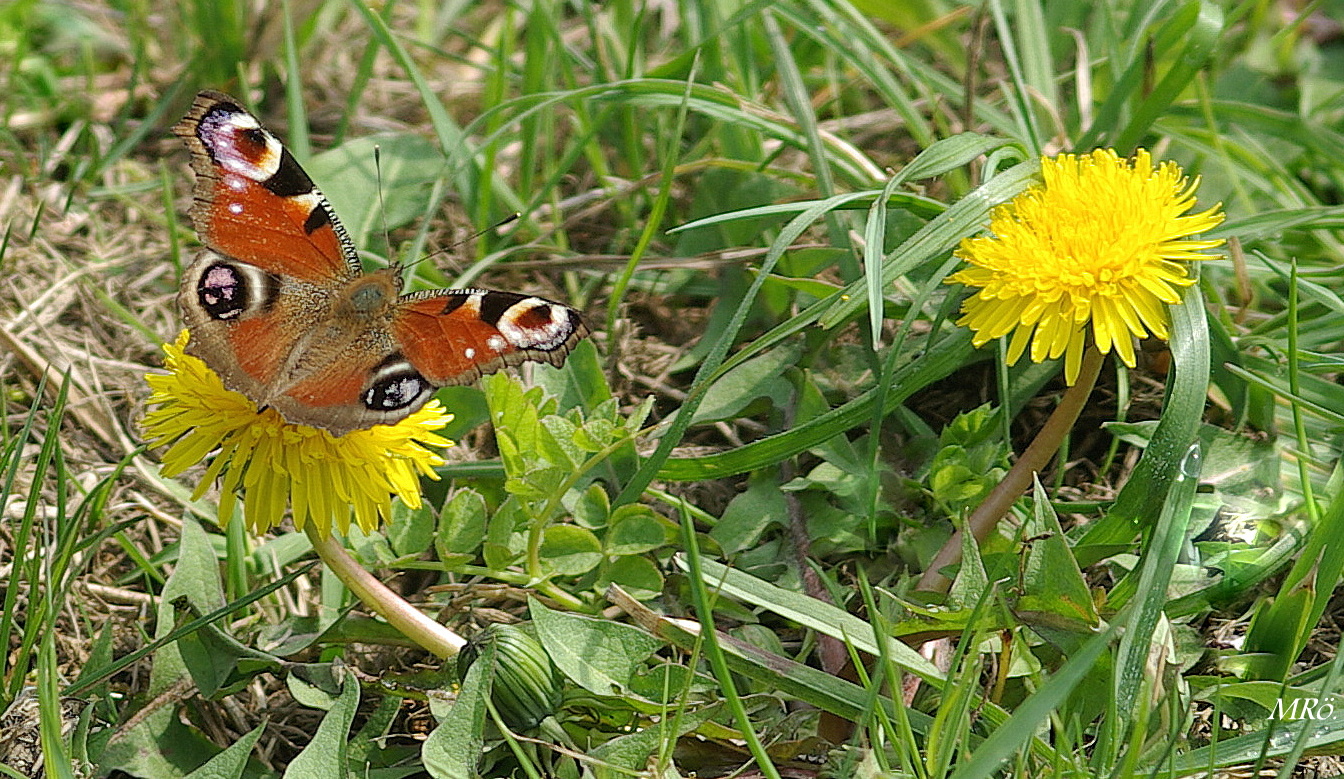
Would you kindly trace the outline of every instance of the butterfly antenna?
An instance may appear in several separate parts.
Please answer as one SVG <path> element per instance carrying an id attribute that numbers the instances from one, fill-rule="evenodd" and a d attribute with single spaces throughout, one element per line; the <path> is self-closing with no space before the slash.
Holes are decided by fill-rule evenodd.
<path id="1" fill-rule="evenodd" d="M 518 220 L 521 216 L 520 212 L 515 212 L 489 227 L 479 230 L 464 238 L 448 246 L 436 250 L 424 256 L 407 266 L 409 267 L 434 257 L 440 254 L 445 254 L 491 231 L 499 229 Z"/>
<path id="2" fill-rule="evenodd" d="M 379 213 L 388 253 L 392 254 L 392 248 L 389 229 L 387 223 L 381 168 L 381 148 L 379 144 L 375 144 L 373 148 L 376 182 L 376 188 L 379 200 Z M 401 268 L 400 262 L 392 260 L 391 265 Z"/>

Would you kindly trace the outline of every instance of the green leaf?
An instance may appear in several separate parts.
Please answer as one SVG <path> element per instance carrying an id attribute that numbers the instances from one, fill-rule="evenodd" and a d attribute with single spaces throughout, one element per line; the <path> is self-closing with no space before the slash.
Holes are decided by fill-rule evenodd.
<path id="1" fill-rule="evenodd" d="M 348 776 L 347 749 L 350 728 L 358 708 L 360 697 L 360 689 L 358 681 L 353 673 L 347 670 L 344 674 L 341 694 L 324 716 L 306 747 L 290 762 L 284 774 L 285 779 L 308 779 L 312 777 L 327 777 L 338 779 Z"/>
<path id="2" fill-rule="evenodd" d="M 337 212 L 356 246 L 368 246 L 371 236 L 383 234 L 384 228 L 395 229 L 421 216 L 430 185 L 442 175 L 445 165 L 444 154 L 427 139 L 413 132 L 360 137 L 312 157 L 307 167 L 308 172 L 317 181 Z M 379 168 L 375 168 L 375 146 L 379 152 Z"/>
<path id="3" fill-rule="evenodd" d="M 399 500 L 394 502 L 392 519 L 387 523 L 387 536 L 395 554 L 402 557 L 412 557 L 427 551 L 434 542 L 435 522 L 434 514 L 427 504 L 423 504 L 417 509 L 412 509 Z"/>
<path id="4" fill-rule="evenodd" d="M 1216 51 L 1224 24 L 1224 12 L 1216 3 L 1197 0 L 1187 3 L 1158 30 L 1152 44 L 1154 51 L 1175 51 L 1176 55 L 1171 66 L 1156 85 L 1145 88 L 1143 100 L 1133 112 L 1127 125 L 1112 140 L 1110 145 L 1124 153 L 1133 149 L 1180 96 L 1186 92 Z M 1134 58 L 1134 64 L 1150 64 L 1139 58 Z M 1145 69 L 1144 78 L 1152 77 Z"/>
<path id="5" fill-rule="evenodd" d="M 874 703 L 884 709 L 886 716 L 894 718 L 901 716 L 908 718 L 912 730 L 920 734 L 927 731 L 932 718 L 916 709 L 906 709 L 901 715 L 895 710 L 899 704 L 884 696 L 876 696 L 873 691 L 823 671 L 766 651 L 721 632 L 717 639 L 732 670 L 754 680 L 766 688 L 796 697 L 819 708 L 847 719 L 857 719 L 872 711 Z M 688 651 L 700 645 L 701 624 L 685 620 L 660 619 L 656 628 L 658 635 Z"/>
<path id="6" fill-rule="evenodd" d="M 785 432 L 770 436 L 719 454 L 666 460 L 657 474 L 659 478 L 677 481 L 692 481 L 720 478 L 774 465 L 794 455 L 820 445 L 873 419 L 873 405 L 879 396 L 877 389 L 870 389 L 858 397 L 797 425 Z M 892 376 L 891 385 L 883 394 L 883 413 L 888 413 L 898 407 L 914 393 L 934 382 L 942 379 L 972 359 L 971 334 L 967 328 L 958 328 L 953 332 L 932 342 L 911 362 L 897 369 Z"/>
<path id="7" fill-rule="evenodd" d="M 575 439 L 579 437 L 579 426 L 562 416 L 556 415 L 549 415 L 541 418 L 540 423 L 549 434 L 548 438 L 553 444 L 553 448 L 548 449 L 549 458 L 553 464 L 572 469 L 585 460 L 585 447 L 579 446 Z"/>
<path id="8" fill-rule="evenodd" d="M 558 489 L 565 484 L 571 473 L 569 467 L 553 466 L 542 466 L 529 463 L 518 475 L 510 474 L 505 483 L 506 490 L 512 494 L 529 501 L 545 501 L 555 494 Z"/>
<path id="9" fill-rule="evenodd" d="M 768 469 L 752 475 L 746 490 L 733 498 L 725 509 L 722 516 L 708 534 L 720 546 L 726 556 L 756 546 L 761 536 L 772 524 L 785 525 L 787 521 L 787 503 L 773 472 Z"/>
<path id="10" fill-rule="evenodd" d="M 627 556 L 619 558 L 603 568 L 597 589 L 604 590 L 609 583 L 619 585 L 634 597 L 644 600 L 661 595 L 664 584 L 664 578 L 657 565 L 644 556 Z"/>
<path id="11" fill-rule="evenodd" d="M 102 758 L 103 768 L 119 768 L 133 775 L 163 777 L 179 776 L 203 763 L 219 750 L 196 730 L 181 723 L 176 707 L 163 705 L 118 733 L 118 738 L 109 745 Z M 183 522 L 178 545 L 178 562 L 165 584 L 159 602 L 155 634 L 159 638 L 171 632 L 175 623 L 173 602 L 184 595 L 203 614 L 224 606 L 224 599 L 219 564 L 209 537 L 195 520 Z M 154 652 L 147 697 L 151 699 L 179 683 L 192 681 L 175 641 Z"/>
<path id="12" fill-rule="evenodd" d="M 1249 765 L 1265 757 L 1271 758 L 1285 756 L 1296 748 L 1300 738 L 1306 748 L 1332 748 L 1344 741 L 1344 707 L 1335 706 L 1327 717 L 1279 723 L 1237 737 L 1221 739 L 1215 743 L 1162 759 L 1160 765 L 1146 766 L 1138 770 L 1143 774 L 1182 776 L 1207 776 L 1210 769 L 1243 764 Z"/>
<path id="13" fill-rule="evenodd" d="M 1168 600 L 1168 589 L 1173 571 L 1185 542 L 1201 468 L 1201 447 L 1191 443 L 1179 464 L 1158 517 L 1143 556 L 1137 587 L 1139 599 L 1130 603 L 1124 618 L 1124 631 L 1116 654 L 1114 696 L 1117 714 L 1107 722 L 1108 732 L 1104 743 L 1118 756 L 1126 729 L 1134 725 L 1132 717 L 1135 707 L 1146 705 L 1142 698 L 1146 686 L 1155 683 L 1148 675 L 1148 660 L 1158 642 L 1167 640 L 1158 628 L 1166 624 L 1167 618 L 1163 610 Z"/>
<path id="14" fill-rule="evenodd" d="M 572 435 L 572 443 L 587 453 L 596 453 L 602 451 L 610 444 L 620 439 L 628 437 L 628 432 L 624 427 L 609 419 L 599 417 L 590 419 L 575 429 Z"/>
<path id="15" fill-rule="evenodd" d="M 315 663 L 313 664 L 296 664 L 285 678 L 287 688 L 296 701 L 305 706 L 328 711 L 337 704 L 345 689 L 346 670 L 336 663 Z"/>
<path id="16" fill-rule="evenodd" d="M 635 775 L 652 777 L 656 774 L 642 772 L 653 755 L 662 747 L 674 744 L 677 738 L 693 731 L 716 717 L 724 716 L 719 706 L 707 706 L 694 711 L 684 711 L 669 722 L 649 726 L 637 732 L 619 736 L 595 747 L 590 753 L 591 757 Z M 662 690 L 649 690 L 659 694 Z M 658 699 L 659 695 L 655 694 L 653 698 Z M 675 732 L 668 726 L 675 727 Z"/>
<path id="17" fill-rule="evenodd" d="M 249 683 L 255 675 L 264 671 L 278 671 L 280 666 L 277 659 L 269 657 L 243 644 L 225 632 L 217 623 L 203 625 L 178 639 L 178 649 L 201 695 L 209 700 L 216 700 L 239 691 Z M 202 615 L 187 607 L 186 598 L 177 598 L 173 604 L 178 607 L 176 626 L 185 624 Z"/>
<path id="18" fill-rule="evenodd" d="M 982 229 L 988 221 L 991 209 L 1018 194 L 1035 180 L 1039 171 L 1039 160 L 1029 160 L 1002 172 L 948 208 L 944 214 L 932 220 L 907 240 L 886 258 L 881 269 L 881 280 L 884 288 L 926 261 L 955 247 L 961 239 Z M 861 279 L 850 284 L 840 293 L 832 297 L 829 307 L 820 319 L 821 327 L 833 328 L 858 313 L 867 301 L 866 280 Z"/>
<path id="19" fill-rule="evenodd" d="M 266 726 L 263 724 L 243 736 L 203 765 L 190 773 L 185 779 L 242 779 L 252 750 Z"/>
<path id="20" fill-rule="evenodd" d="M 517 497 L 510 495 L 492 514 L 487 516 L 487 535 L 482 547 L 482 555 L 487 566 L 495 570 L 503 570 L 514 564 L 525 553 L 526 540 L 519 530 L 528 526 L 531 520 Z"/>
<path id="21" fill-rule="evenodd" d="M 1101 622 L 1091 592 L 1073 555 L 1057 517 L 1039 480 L 1035 480 L 1033 490 L 1032 513 L 1021 530 L 1028 546 L 1023 582 L 1024 593 L 1015 604 L 1018 612 L 1032 612 L 1035 618 L 1050 616 L 1059 620 L 1048 620 L 1052 626 L 1088 631 Z"/>
<path id="22" fill-rule="evenodd" d="M 203 765 L 220 752 L 219 747 L 208 740 L 197 730 L 180 721 L 177 709 L 172 706 L 161 706 L 136 721 L 135 726 L 120 730 L 99 758 L 99 768 L 106 771 L 121 770 L 132 776 L 171 779 L 184 776 L 189 772 Z"/>
<path id="23" fill-rule="evenodd" d="M 651 508 L 642 504 L 628 504 L 619 508 L 611 515 L 611 524 L 603 539 L 605 553 L 613 556 L 636 555 L 661 547 L 669 541 L 663 522 Z"/>
<path id="24" fill-rule="evenodd" d="M 529 608 L 539 639 L 557 667 L 573 681 L 594 694 L 607 696 L 627 693 L 634 670 L 643 666 L 649 655 L 662 646 L 662 642 L 629 625 L 551 610 L 534 599 L 529 601 Z"/>
<path id="25" fill-rule="evenodd" d="M 481 648 L 481 654 L 470 667 L 451 706 L 444 710 L 444 698 L 435 695 L 430 698 L 431 710 L 440 724 L 426 739 L 420 752 L 425 768 L 434 779 L 475 779 L 479 776 L 477 768 L 481 754 L 495 661 L 493 644 L 488 643 Z"/>
<path id="26" fill-rule="evenodd" d="M 556 575 L 580 575 L 595 568 L 603 559 L 601 543 L 592 531 L 570 524 L 548 526 L 545 531 L 540 553 L 543 563 L 550 572 Z"/>
<path id="27" fill-rule="evenodd" d="M 610 510 L 610 500 L 608 494 L 601 484 L 594 483 L 590 485 L 579 497 L 570 508 L 572 516 L 578 525 L 592 529 L 602 528 L 608 526 Z"/>
<path id="28" fill-rule="evenodd" d="M 542 465 L 562 466 L 567 470 L 575 464 L 573 453 L 578 451 L 571 441 L 573 434 L 564 421 L 544 421 L 555 414 L 556 402 L 537 387 L 525 390 L 519 381 L 507 373 L 495 373 L 482 382 L 502 459 L 509 477 L 523 478 Z M 553 427 L 560 431 L 560 438 L 552 431 Z"/>
<path id="29" fill-rule="evenodd" d="M 1231 705 L 1240 709 L 1239 702 L 1249 701 L 1268 715 L 1280 700 L 1286 708 L 1296 699 L 1320 699 L 1319 691 L 1307 690 L 1285 686 L 1279 681 L 1252 681 L 1227 683 L 1225 677 L 1217 677 L 1215 684 L 1192 696 L 1192 699 L 1212 703 L 1225 710 Z"/>
<path id="30" fill-rule="evenodd" d="M 693 418 L 692 424 L 700 424 L 735 417 L 749 404 L 758 398 L 767 397 L 778 407 L 785 405 L 792 392 L 792 387 L 782 374 L 796 364 L 800 356 L 800 350 L 787 348 L 777 348 L 759 357 L 747 361 L 727 372 L 708 388 L 700 405 Z"/>
<path id="31" fill-rule="evenodd" d="M 711 587 L 724 595 L 762 607 L 802 625 L 851 644 L 860 650 L 874 655 L 880 654 L 871 624 L 841 609 L 806 595 L 784 589 L 747 574 L 706 558 L 700 563 Z M 887 641 L 886 650 L 897 664 L 938 688 L 943 685 L 943 675 L 934 665 L 904 643 Z M 682 554 L 674 558 L 675 564 L 683 570 L 689 568 Z"/>
<path id="32" fill-rule="evenodd" d="M 951 779 L 968 779 L 991 776 L 997 768 L 1017 751 L 1026 749 L 1033 733 L 1063 703 L 1070 693 L 1091 671 L 1109 644 L 1116 629 L 1112 627 L 1092 637 L 1055 673 L 1051 676 L 1025 701 L 1018 707 L 1008 721 L 996 728 L 984 742 L 977 746 L 968 758 L 959 762 L 951 775 Z"/>
<path id="33" fill-rule="evenodd" d="M 1210 366 L 1209 331 L 1200 286 L 1196 284 L 1185 288 L 1181 303 L 1170 307 L 1172 318 L 1171 346 L 1174 370 L 1167 383 L 1168 392 L 1160 420 L 1149 444 L 1106 516 L 1090 525 L 1072 551 L 1080 564 L 1086 566 L 1114 553 L 1116 545 L 1127 545 L 1161 515 L 1163 502 L 1174 479 L 1178 476 L 1189 447 L 1196 440 L 1206 404 Z"/>
<path id="34" fill-rule="evenodd" d="M 1308 583 L 1258 603 L 1246 632 L 1244 650 L 1249 656 L 1245 672 L 1246 678 L 1280 681 L 1286 677 L 1304 647 L 1314 625 L 1310 621 L 1315 598 L 1315 588 Z"/>
<path id="35" fill-rule="evenodd" d="M 962 560 L 949 591 L 949 603 L 969 607 L 982 599 L 990 584 L 989 578 L 974 533 L 966 532 L 964 524 L 960 524 L 957 529 L 961 531 Z"/>
<path id="36" fill-rule="evenodd" d="M 487 524 L 487 507 L 484 497 L 470 487 L 459 490 L 446 502 L 440 515 L 435 541 L 437 552 L 444 564 L 449 567 L 470 562 L 485 539 Z"/>

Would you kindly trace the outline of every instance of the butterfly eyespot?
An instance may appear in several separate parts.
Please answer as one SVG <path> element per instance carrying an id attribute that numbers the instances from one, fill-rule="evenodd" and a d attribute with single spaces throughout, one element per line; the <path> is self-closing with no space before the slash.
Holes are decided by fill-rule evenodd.
<path id="1" fill-rule="evenodd" d="M 363 400 L 366 407 L 371 410 L 388 412 L 410 408 L 424 401 L 433 388 L 426 379 L 407 363 L 398 362 L 378 372 L 374 382 L 365 393 Z"/>
<path id="2" fill-rule="evenodd" d="M 269 309 L 273 304 L 279 293 L 280 282 L 276 277 L 254 267 L 229 261 L 215 253 L 216 260 L 205 267 L 196 278 L 196 302 L 208 318 L 217 321 L 229 322 Z"/>
<path id="3" fill-rule="evenodd" d="M 197 290 L 198 299 L 201 306 L 211 318 L 218 320 L 236 319 L 247 309 L 250 292 L 247 278 L 230 265 L 216 263 L 205 270 L 201 275 Z"/>

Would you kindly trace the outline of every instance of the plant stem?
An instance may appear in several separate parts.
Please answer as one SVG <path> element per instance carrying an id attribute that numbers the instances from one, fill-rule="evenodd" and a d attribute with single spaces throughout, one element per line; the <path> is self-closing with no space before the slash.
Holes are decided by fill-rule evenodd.
<path id="1" fill-rule="evenodd" d="M 979 544 L 983 543 L 1019 496 L 1029 488 L 1036 473 L 1048 464 L 1075 423 L 1092 391 L 1104 360 L 1104 355 L 1093 346 L 1084 353 L 1077 382 L 1067 388 L 1058 405 L 1031 443 L 1001 481 L 967 519 L 965 525 Z M 941 571 L 962 561 L 962 530 L 957 530 L 939 551 L 921 577 L 916 590 L 925 592 L 946 593 L 952 581 Z"/>
<path id="2" fill-rule="evenodd" d="M 370 609 L 421 647 L 443 659 L 453 658 L 466 643 L 465 639 L 423 613 L 391 590 L 357 563 L 334 537 L 321 533 L 311 521 L 305 526 L 305 531 L 318 555 L 333 573 Z"/>

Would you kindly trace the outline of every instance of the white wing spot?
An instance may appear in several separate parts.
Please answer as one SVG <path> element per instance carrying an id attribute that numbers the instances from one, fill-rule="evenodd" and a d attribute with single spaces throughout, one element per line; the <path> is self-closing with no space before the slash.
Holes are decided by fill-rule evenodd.
<path id="1" fill-rule="evenodd" d="M 498 335 L 491 335 L 487 341 L 487 345 L 493 352 L 501 352 L 505 349 L 507 344 L 504 338 Z"/>
<path id="2" fill-rule="evenodd" d="M 534 297 L 529 297 L 514 304 L 502 315 L 497 325 L 502 333 L 513 343 L 521 348 L 551 351 L 562 345 L 573 330 L 566 312 L 562 307 Z M 539 325 L 519 326 L 518 320 L 538 307 L 545 307 L 549 319 L 545 324 Z"/>
<path id="3" fill-rule="evenodd" d="M 204 127 L 210 137 L 202 136 L 204 142 L 211 147 L 215 157 L 225 170 L 257 182 L 266 181 L 278 171 L 283 151 L 281 142 L 267 131 L 261 130 L 265 143 L 265 149 L 255 160 L 239 148 L 238 139 L 243 132 L 262 129 L 256 119 L 246 114 L 231 114 L 224 122 L 216 122 Z M 225 124 L 227 128 L 220 128 L 219 124 Z"/>
<path id="4" fill-rule="evenodd" d="M 471 347 L 467 347 L 464 351 L 464 356 L 468 359 L 474 359 L 476 354 L 476 350 Z"/>
<path id="5" fill-rule="evenodd" d="M 299 195 L 291 196 L 291 199 L 301 205 L 309 212 L 321 206 L 323 201 L 323 197 L 320 192 L 315 189 L 313 191 Z"/>
<path id="6" fill-rule="evenodd" d="M 233 202 L 228 205 L 228 209 L 230 213 L 235 214 L 239 214 L 243 213 L 244 209 L 243 205 L 237 202 Z"/>

